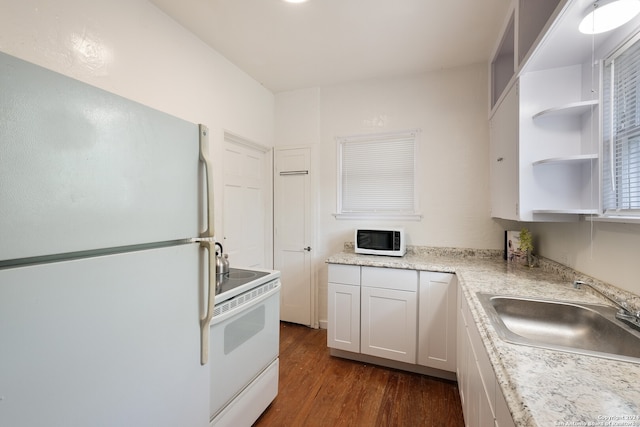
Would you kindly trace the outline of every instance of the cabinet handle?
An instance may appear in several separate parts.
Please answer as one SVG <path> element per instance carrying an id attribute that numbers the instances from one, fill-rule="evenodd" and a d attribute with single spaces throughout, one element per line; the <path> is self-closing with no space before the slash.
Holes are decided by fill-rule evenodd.
<path id="1" fill-rule="evenodd" d="M 304 251 L 308 251 L 309 253 L 311 251 L 311 247 L 307 246 L 309 247 L 303 248 Z"/>
<path id="2" fill-rule="evenodd" d="M 505 159 L 503 157 L 499 157 L 498 159 L 497 157 L 497 162 L 501 162 Z"/>

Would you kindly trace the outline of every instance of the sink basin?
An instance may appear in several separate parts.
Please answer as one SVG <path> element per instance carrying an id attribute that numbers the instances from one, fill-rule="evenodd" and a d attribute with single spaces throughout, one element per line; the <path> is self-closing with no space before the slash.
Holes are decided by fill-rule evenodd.
<path id="1" fill-rule="evenodd" d="M 609 306 L 520 297 L 477 293 L 478 297 L 494 328 L 502 340 L 512 343 L 632 362 L 640 364 L 640 334 L 615 318 L 616 309 Z"/>

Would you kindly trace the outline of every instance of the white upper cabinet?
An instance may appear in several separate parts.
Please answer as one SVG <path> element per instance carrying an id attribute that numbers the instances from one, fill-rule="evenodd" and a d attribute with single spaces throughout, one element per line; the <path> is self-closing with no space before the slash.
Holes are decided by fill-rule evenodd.
<path id="1" fill-rule="evenodd" d="M 503 30 L 494 49 L 490 66 L 491 86 L 490 106 L 493 110 L 507 88 L 528 56 L 532 47 L 538 40 L 561 0 L 514 0 L 503 25 Z"/>
<path id="2" fill-rule="evenodd" d="M 497 41 L 491 68 L 490 125 L 491 138 L 490 159 L 492 217 L 523 221 L 569 221 L 579 219 L 580 215 L 599 213 L 600 135 L 600 114 L 599 61 L 625 39 L 640 29 L 640 17 L 616 30 L 594 36 L 581 34 L 577 26 L 592 4 L 592 0 L 514 0 L 503 34 Z M 507 68 L 501 59 L 509 49 L 503 45 L 512 39 L 513 51 L 513 72 L 510 78 L 505 78 Z"/>
<path id="3" fill-rule="evenodd" d="M 495 50 L 490 66 L 490 72 L 491 80 L 490 84 L 491 90 L 491 108 L 493 108 L 496 104 L 514 76 L 517 65 L 515 59 L 515 30 L 514 11 L 512 6 L 509 12 L 503 29 L 502 36 L 498 45 Z"/>
<path id="4" fill-rule="evenodd" d="M 525 73 L 520 76 L 519 140 L 520 160 L 519 180 L 523 194 L 520 213 L 523 220 L 552 220 L 577 219 L 577 214 L 591 214 L 597 212 L 598 198 L 598 104 L 592 100 L 581 102 L 584 73 L 581 65 L 568 66 Z"/>
<path id="5" fill-rule="evenodd" d="M 517 86 L 513 84 L 501 101 L 490 121 L 490 183 L 491 205 L 491 216 L 500 218 L 517 220 L 519 216 L 519 199 L 518 172 L 519 160 L 517 143 L 519 130 L 518 125 L 518 93 Z"/>

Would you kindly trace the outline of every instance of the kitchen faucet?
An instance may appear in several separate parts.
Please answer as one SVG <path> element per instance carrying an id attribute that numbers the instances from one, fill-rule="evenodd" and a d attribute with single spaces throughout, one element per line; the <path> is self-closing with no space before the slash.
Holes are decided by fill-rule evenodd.
<path id="1" fill-rule="evenodd" d="M 636 329 L 640 330 L 640 310 L 635 313 L 629 310 L 626 302 L 620 303 L 605 294 L 591 284 L 580 280 L 576 280 L 573 284 L 575 289 L 580 289 L 582 285 L 588 286 L 590 288 L 598 294 L 602 296 L 611 302 L 620 309 L 615 315 L 616 319 L 620 320 L 631 326 Z"/>

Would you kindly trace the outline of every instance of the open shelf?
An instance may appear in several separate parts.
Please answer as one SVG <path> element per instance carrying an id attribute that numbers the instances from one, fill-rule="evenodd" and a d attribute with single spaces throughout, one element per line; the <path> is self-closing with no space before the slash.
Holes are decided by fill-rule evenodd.
<path id="1" fill-rule="evenodd" d="M 491 107 L 494 107 L 507 87 L 515 73 L 515 48 L 514 44 L 515 38 L 515 19 L 514 15 L 515 11 L 511 8 L 504 30 L 503 35 L 491 62 Z"/>
<path id="2" fill-rule="evenodd" d="M 544 117 L 578 116 L 590 111 L 592 106 L 598 105 L 599 101 L 597 100 L 591 100 L 587 101 L 583 101 L 579 102 L 571 103 L 565 105 L 544 110 L 539 112 L 533 116 L 533 119 Z"/>
<path id="3" fill-rule="evenodd" d="M 587 162 L 593 160 L 598 160 L 598 154 L 587 154 L 585 155 L 579 155 L 560 157 L 539 160 L 532 163 L 534 166 L 543 164 L 564 163 L 564 164 L 571 163 L 576 163 Z"/>

